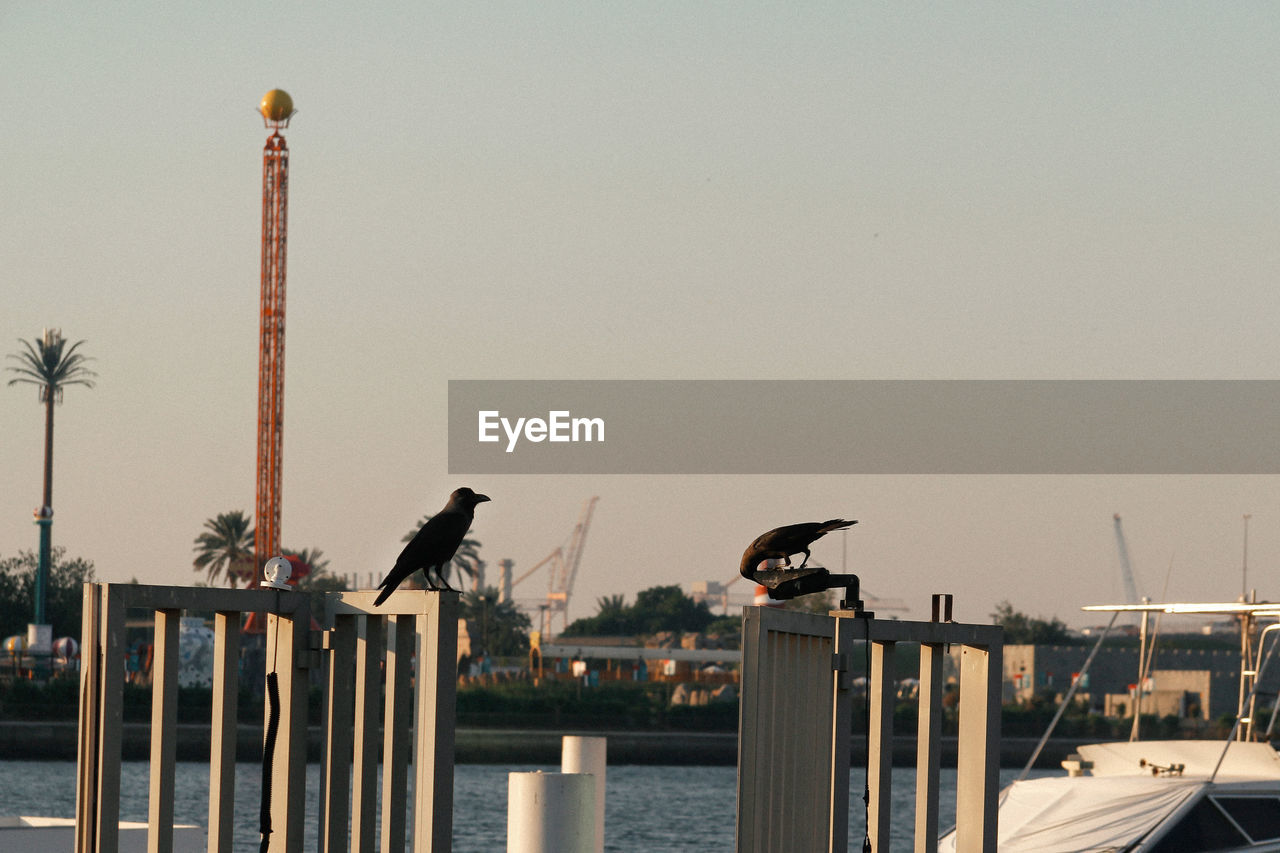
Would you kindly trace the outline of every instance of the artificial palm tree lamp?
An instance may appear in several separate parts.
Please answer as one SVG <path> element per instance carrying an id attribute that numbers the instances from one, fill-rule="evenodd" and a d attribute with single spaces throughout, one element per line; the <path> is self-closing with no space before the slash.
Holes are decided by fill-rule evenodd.
<path id="1" fill-rule="evenodd" d="M 34 626 L 46 626 L 46 603 L 51 554 L 52 496 L 52 468 L 54 405 L 61 402 L 64 388 L 69 385 L 83 385 L 91 388 L 96 374 L 84 365 L 89 359 L 77 351 L 84 341 L 79 341 L 67 347 L 59 329 L 44 329 L 42 337 L 33 342 L 19 339 L 25 350 L 8 356 L 20 363 L 7 369 L 18 375 L 7 384 L 33 384 L 39 386 L 39 398 L 46 408 L 43 499 L 41 506 L 35 510 L 35 523 L 40 527 L 40 545 L 34 599 Z M 49 643 L 52 638 L 50 630 L 46 627 Z M 30 630 L 40 632 L 38 627 Z"/>

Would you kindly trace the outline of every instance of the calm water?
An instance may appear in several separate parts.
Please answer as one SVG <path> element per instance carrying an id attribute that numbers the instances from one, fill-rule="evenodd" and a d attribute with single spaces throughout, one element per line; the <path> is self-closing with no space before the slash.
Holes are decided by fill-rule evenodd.
<path id="1" fill-rule="evenodd" d="M 685 853 L 731 853 L 734 843 L 736 772 L 735 767 L 612 766 L 608 768 L 606 811 L 606 850 L 621 853 Z M 455 772 L 454 850 L 458 853 L 491 853 L 505 850 L 507 774 L 512 771 L 559 770 L 548 766 L 459 765 Z M 75 764 L 67 762 L 28 762 L 0 761 L 0 815 L 41 815 L 67 817 L 74 815 Z M 176 772 L 175 817 L 179 822 L 207 826 L 208 764 L 179 762 Z M 237 849 L 256 850 L 261 769 L 250 764 L 237 765 Z M 894 851 L 911 851 L 914 799 L 914 770 L 895 768 L 893 777 Z M 146 821 L 147 762 L 126 762 L 122 769 L 121 819 Z M 851 775 L 850 836 L 860 842 L 863 830 L 863 773 L 855 768 Z M 941 820 L 945 827 L 954 819 L 955 771 L 942 769 Z M 319 778 L 318 764 L 308 767 L 308 792 L 316 791 Z M 315 803 L 308 803 L 307 831 L 314 837 Z M 1004 770 L 1001 784 L 1009 783 L 1018 771 Z M 312 836 L 306 849 L 316 849 Z"/>

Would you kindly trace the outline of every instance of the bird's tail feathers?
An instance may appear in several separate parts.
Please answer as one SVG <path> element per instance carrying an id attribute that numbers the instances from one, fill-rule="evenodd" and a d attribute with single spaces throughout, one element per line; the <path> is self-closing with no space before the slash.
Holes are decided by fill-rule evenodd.
<path id="1" fill-rule="evenodd" d="M 378 606 L 394 591 L 394 587 L 387 585 L 385 580 L 379 586 L 382 590 L 376 598 L 374 602 L 374 606 Z"/>
<path id="2" fill-rule="evenodd" d="M 819 535 L 833 531 L 847 528 L 857 523 L 856 520 L 833 519 L 822 523 L 819 529 Z"/>

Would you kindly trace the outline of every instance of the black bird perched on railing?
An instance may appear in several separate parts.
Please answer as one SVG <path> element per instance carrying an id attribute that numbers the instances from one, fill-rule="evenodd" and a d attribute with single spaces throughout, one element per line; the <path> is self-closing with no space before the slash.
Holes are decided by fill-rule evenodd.
<path id="1" fill-rule="evenodd" d="M 803 569 L 810 556 L 810 546 L 813 541 L 831 531 L 845 529 L 857 523 L 856 520 L 833 519 L 825 522 L 800 523 L 776 528 L 758 536 L 744 552 L 740 567 L 740 574 L 749 580 L 756 580 L 755 571 L 760 562 L 767 559 L 784 559 L 789 568 L 791 555 L 804 553 L 804 560 L 795 570 Z"/>
<path id="2" fill-rule="evenodd" d="M 473 521 L 475 505 L 491 499 L 464 486 L 454 491 L 442 511 L 430 518 L 404 548 L 392 569 L 379 585 L 381 591 L 373 604 L 380 605 L 407 577 L 420 568 L 430 589 L 438 589 L 430 573 L 434 569 L 444 589 L 452 589 L 445 578 L 444 570 L 454 556 Z"/>

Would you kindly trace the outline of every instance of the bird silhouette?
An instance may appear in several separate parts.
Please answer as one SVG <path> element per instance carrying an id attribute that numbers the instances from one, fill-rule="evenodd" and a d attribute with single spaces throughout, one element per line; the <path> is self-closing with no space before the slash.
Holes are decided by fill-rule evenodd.
<path id="1" fill-rule="evenodd" d="M 373 604 L 380 605 L 407 577 L 420 568 L 430 589 L 438 589 L 430 573 L 434 569 L 444 589 L 452 589 L 445 578 L 444 569 L 452 559 L 471 525 L 476 504 L 491 500 L 488 496 L 476 493 L 471 488 L 463 487 L 453 492 L 444 508 L 426 522 L 404 548 L 392 569 L 379 585 L 381 590 Z"/>
<path id="2" fill-rule="evenodd" d="M 758 536 L 744 552 L 740 567 L 741 576 L 754 581 L 754 572 L 759 563 L 766 559 L 783 559 L 790 568 L 790 555 L 804 553 L 804 560 L 796 569 L 803 568 L 810 556 L 810 546 L 813 541 L 831 531 L 845 529 L 857 523 L 856 520 L 833 519 L 825 522 L 799 523 L 776 528 Z"/>

